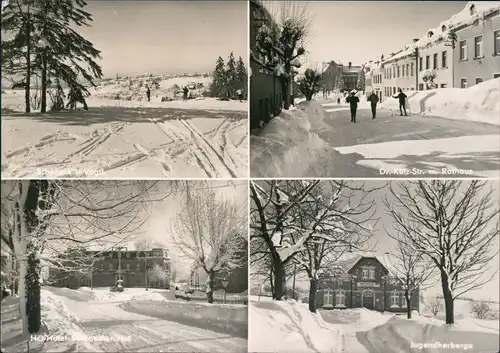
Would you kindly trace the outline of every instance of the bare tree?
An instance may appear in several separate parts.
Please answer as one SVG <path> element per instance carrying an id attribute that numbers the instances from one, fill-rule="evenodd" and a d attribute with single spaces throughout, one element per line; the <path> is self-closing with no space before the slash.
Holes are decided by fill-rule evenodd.
<path id="1" fill-rule="evenodd" d="M 296 68 L 301 66 L 300 62 L 298 58 L 305 54 L 304 46 L 311 24 L 311 14 L 307 5 L 292 1 L 283 1 L 278 3 L 269 2 L 263 5 L 271 16 L 274 23 L 264 24 L 258 29 L 257 40 L 256 53 L 251 53 L 251 59 L 262 67 L 272 71 L 279 79 L 283 87 L 284 109 L 289 109 L 291 102 L 291 89 Z"/>
<path id="2" fill-rule="evenodd" d="M 492 312 L 492 308 L 490 304 L 486 301 L 482 300 L 478 301 L 472 300 L 470 303 L 470 310 L 472 314 L 474 314 L 477 319 L 487 319 L 491 316 Z"/>
<path id="3" fill-rule="evenodd" d="M 28 300 L 28 306 L 20 305 L 24 334 L 36 332 L 40 322 L 37 318 L 40 314 L 40 267 L 44 266 L 64 272 L 83 273 L 92 268 L 94 260 L 85 253 L 88 247 L 100 247 L 105 251 L 137 234 L 148 218 L 147 208 L 150 203 L 162 200 L 170 194 L 170 182 L 128 181 L 62 180 L 17 180 L 4 182 L 3 186 L 7 190 L 2 190 L 2 209 L 14 231 L 12 237 L 16 260 L 19 265 L 19 294 L 22 302 Z M 35 318 L 29 321 L 32 326 L 28 327 L 28 317 Z"/>
<path id="4" fill-rule="evenodd" d="M 487 188 L 488 182 L 480 181 L 438 180 L 397 183 L 398 189 L 391 184 L 392 200 L 385 199 L 385 204 L 395 223 L 395 230 L 401 235 L 400 239 L 404 246 L 420 252 L 435 265 L 440 275 L 446 311 L 446 324 L 454 324 L 454 300 L 461 295 L 473 289 L 480 287 L 496 275 L 498 268 L 494 269 L 494 273 L 489 275 L 494 258 L 498 252 L 499 218 L 499 211 L 492 201 L 492 190 Z"/>
<path id="5" fill-rule="evenodd" d="M 343 181 L 336 181 L 321 185 L 319 180 L 307 181 L 274 181 L 261 182 L 262 186 L 255 182 L 251 182 L 251 254 L 256 243 L 260 248 L 263 242 L 271 258 L 274 275 L 274 286 L 275 294 L 274 299 L 279 300 L 283 297 L 286 280 L 286 274 L 285 267 L 300 253 L 307 252 L 307 244 L 317 243 L 320 239 L 330 242 L 339 247 L 347 247 L 356 245 L 347 235 L 354 229 L 365 231 L 371 230 L 365 222 L 373 218 L 374 212 L 374 202 L 365 200 L 369 190 L 363 190 L 363 186 L 356 187 Z M 309 267 L 312 281 L 316 284 L 319 267 Z M 321 189 L 322 185 L 329 185 L 330 189 L 322 194 Z M 320 247 L 317 254 L 323 259 L 325 251 Z M 358 199 L 354 200 L 356 194 Z"/>
<path id="6" fill-rule="evenodd" d="M 247 265 L 247 226 L 246 205 L 237 205 L 234 201 L 221 198 L 213 189 L 203 184 L 195 189 L 186 183 L 186 196 L 176 217 L 175 224 L 172 230 L 172 239 L 174 244 L 185 259 L 189 259 L 198 267 L 203 269 L 208 276 L 206 294 L 209 303 L 213 303 L 215 282 L 217 274 L 225 276 L 233 270 Z"/>
<path id="7" fill-rule="evenodd" d="M 433 278 L 436 274 L 435 267 L 430 264 L 428 259 L 425 258 L 423 253 L 418 251 L 411 247 L 407 247 L 404 242 L 399 239 L 398 235 L 387 234 L 397 241 L 396 249 L 391 253 L 395 260 L 391 265 L 392 269 L 391 274 L 394 278 L 393 279 L 403 287 L 406 304 L 407 314 L 407 318 L 411 319 L 411 301 L 414 295 L 434 284 Z"/>
<path id="8" fill-rule="evenodd" d="M 442 299 L 438 297 L 432 297 L 428 303 L 427 305 L 427 309 L 435 316 L 441 311 L 444 309 L 444 303 Z"/>

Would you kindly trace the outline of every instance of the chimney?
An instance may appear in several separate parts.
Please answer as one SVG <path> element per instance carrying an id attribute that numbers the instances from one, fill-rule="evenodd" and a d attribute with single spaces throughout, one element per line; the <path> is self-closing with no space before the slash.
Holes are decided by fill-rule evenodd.
<path id="1" fill-rule="evenodd" d="M 349 69 L 351 69 L 352 64 L 350 61 L 348 64 Z"/>

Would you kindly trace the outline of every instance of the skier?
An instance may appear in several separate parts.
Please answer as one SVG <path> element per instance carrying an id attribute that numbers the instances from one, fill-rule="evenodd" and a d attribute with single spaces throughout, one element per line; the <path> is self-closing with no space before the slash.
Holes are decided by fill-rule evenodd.
<path id="1" fill-rule="evenodd" d="M 82 103 L 84 107 L 84 110 L 88 110 L 88 107 L 84 98 L 83 95 L 81 88 L 76 86 L 77 85 L 72 85 L 68 94 L 68 97 L 69 101 L 66 107 L 70 107 L 70 110 L 76 110 L 76 104 L 78 103 Z"/>
<path id="2" fill-rule="evenodd" d="M 372 119 L 375 119 L 376 117 L 376 110 L 377 104 L 379 100 L 378 96 L 374 93 L 376 92 L 372 92 L 370 96 L 368 97 L 368 101 L 371 103 Z"/>
<path id="3" fill-rule="evenodd" d="M 241 103 L 243 99 L 243 91 L 240 89 L 239 88 L 236 92 L 239 100 Z"/>
<path id="4" fill-rule="evenodd" d="M 356 122 L 356 117 L 357 107 L 359 102 L 359 98 L 356 96 L 356 92 L 357 91 L 353 90 L 349 93 L 351 94 L 346 98 L 346 102 L 350 104 L 351 120 L 351 122 Z"/>
<path id="5" fill-rule="evenodd" d="M 188 93 L 189 91 L 186 85 L 183 89 L 183 100 L 186 101 L 188 97 Z"/>
<path id="6" fill-rule="evenodd" d="M 406 103 L 407 95 L 403 93 L 401 88 L 398 88 L 398 95 L 392 98 L 399 99 L 399 102 L 400 116 L 403 116 L 403 109 L 404 111 L 404 115 L 407 116 L 406 105 Z"/>
<path id="7" fill-rule="evenodd" d="M 150 102 L 150 96 L 151 92 L 149 87 L 150 86 L 146 85 L 146 94 L 148 102 Z"/>

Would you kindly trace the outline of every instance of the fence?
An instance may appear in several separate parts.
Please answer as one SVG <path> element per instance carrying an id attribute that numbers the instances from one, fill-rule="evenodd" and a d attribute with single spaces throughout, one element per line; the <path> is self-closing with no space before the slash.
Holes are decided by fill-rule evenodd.
<path id="1" fill-rule="evenodd" d="M 248 298 L 235 297 L 231 297 L 231 295 L 227 295 L 225 302 L 223 297 L 218 296 L 214 296 L 214 303 L 221 304 L 237 304 L 248 305 Z M 193 295 L 185 294 L 177 294 L 176 292 L 175 297 L 177 299 L 193 302 L 208 302 L 208 300 L 206 296 Z"/>

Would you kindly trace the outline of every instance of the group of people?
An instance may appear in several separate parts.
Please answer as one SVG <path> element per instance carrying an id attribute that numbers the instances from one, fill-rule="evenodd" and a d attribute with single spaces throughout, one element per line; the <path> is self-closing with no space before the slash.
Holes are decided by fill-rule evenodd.
<path id="1" fill-rule="evenodd" d="M 184 86 L 183 90 L 183 101 L 186 101 L 188 98 L 189 90 L 187 86 Z M 242 102 L 244 98 L 242 89 L 238 89 L 237 91 L 236 89 L 236 94 L 241 103 Z M 148 102 L 150 102 L 151 96 L 151 91 L 149 86 L 147 84 L 146 86 L 146 97 Z M 231 95 L 230 91 L 227 91 L 227 99 L 230 100 Z"/>
<path id="2" fill-rule="evenodd" d="M 360 101 L 359 97 L 355 94 L 358 93 L 354 90 L 350 92 L 350 93 L 346 99 L 346 101 L 350 106 L 351 118 L 351 122 L 356 122 L 356 118 L 358 105 Z M 403 116 L 403 111 L 405 116 L 407 116 L 406 104 L 407 96 L 405 93 L 403 93 L 401 88 L 398 88 L 398 94 L 392 97 L 399 100 L 400 115 Z M 379 99 L 378 95 L 373 91 L 367 99 L 370 102 L 372 115 L 372 119 L 376 119 L 377 106 Z M 340 99 L 339 97 L 336 104 L 340 104 Z"/>

